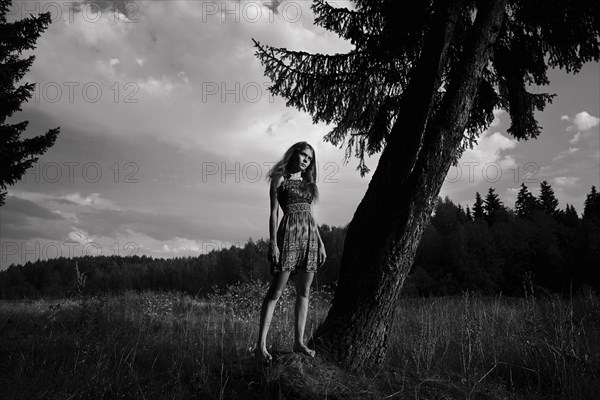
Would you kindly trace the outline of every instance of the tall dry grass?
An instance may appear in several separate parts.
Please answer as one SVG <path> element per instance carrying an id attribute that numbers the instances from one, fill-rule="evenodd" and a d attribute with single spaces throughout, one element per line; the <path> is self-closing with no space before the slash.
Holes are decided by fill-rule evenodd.
<path id="1" fill-rule="evenodd" d="M 599 398 L 600 301 L 597 295 L 590 291 L 569 301 L 556 297 L 516 299 L 480 297 L 469 294 L 457 298 L 407 299 L 400 301 L 384 370 L 376 376 L 353 376 L 321 363 L 318 358 L 308 366 L 292 358 L 268 368 L 255 364 L 249 351 L 255 345 L 258 328 L 258 312 L 267 284 L 255 282 L 234 286 L 205 300 L 178 293 L 129 292 L 122 295 L 0 303 L 0 399 L 58 399 L 121 398 L 160 399 L 291 398 L 285 382 L 302 377 L 307 387 L 301 398 L 489 398 L 532 398 L 587 399 Z M 294 287 L 289 284 L 278 304 L 269 333 L 268 342 L 273 352 L 291 351 L 293 340 Z M 326 316 L 331 297 L 327 292 L 312 293 L 306 331 L 307 339 Z"/>
<path id="2" fill-rule="evenodd" d="M 578 297 L 566 300 L 556 295 L 515 299 L 480 297 L 466 292 L 462 297 L 434 299 L 404 299 L 398 308 L 387 361 L 390 366 L 407 370 L 423 379 L 441 379 L 452 383 L 466 398 L 470 398 L 480 385 L 492 382 L 505 386 L 508 390 L 557 399 L 600 399 L 600 300 L 596 294 L 589 290 Z"/>

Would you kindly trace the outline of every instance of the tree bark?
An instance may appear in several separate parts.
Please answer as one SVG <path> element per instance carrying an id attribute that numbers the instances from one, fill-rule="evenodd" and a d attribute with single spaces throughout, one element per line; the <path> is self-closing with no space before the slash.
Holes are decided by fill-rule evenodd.
<path id="1" fill-rule="evenodd" d="M 462 139 L 481 74 L 489 59 L 491 46 L 495 41 L 504 16 L 505 0 L 497 0 L 478 11 L 474 24 L 464 45 L 460 63 L 450 78 L 448 87 L 438 111 L 433 113 L 433 98 L 439 86 L 441 68 L 446 62 L 448 45 L 453 33 L 456 10 L 441 12 L 446 23 L 432 25 L 430 36 L 407 89 L 407 101 L 403 106 L 363 199 L 359 205 L 349 226 L 345 241 L 338 284 L 330 311 L 309 342 L 321 354 L 339 363 L 342 368 L 356 372 L 376 369 L 383 364 L 398 296 L 411 267 L 423 232 L 429 222 L 435 201 Z"/>

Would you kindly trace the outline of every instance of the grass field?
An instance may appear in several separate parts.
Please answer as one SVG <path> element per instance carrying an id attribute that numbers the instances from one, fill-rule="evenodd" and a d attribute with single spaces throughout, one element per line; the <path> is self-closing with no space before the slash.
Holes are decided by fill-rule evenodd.
<path id="1" fill-rule="evenodd" d="M 600 399 L 600 298 L 590 291 L 567 300 L 554 296 L 513 299 L 498 297 L 480 297 L 466 294 L 461 297 L 429 299 L 404 299 L 400 300 L 384 370 L 377 373 L 355 376 L 326 363 L 317 356 L 314 360 L 292 353 L 294 288 L 288 285 L 278 304 L 268 338 L 270 350 L 277 360 L 270 366 L 262 366 L 253 360 L 249 351 L 256 342 L 260 302 L 267 288 L 265 283 L 231 286 L 227 292 L 205 299 L 200 299 L 177 293 L 141 293 L 20 302 L 0 302 L 0 399 L 272 399 L 276 398 L 331 399 Z M 307 338 L 325 317 L 331 296 L 325 292 L 312 292 L 306 331 Z"/>

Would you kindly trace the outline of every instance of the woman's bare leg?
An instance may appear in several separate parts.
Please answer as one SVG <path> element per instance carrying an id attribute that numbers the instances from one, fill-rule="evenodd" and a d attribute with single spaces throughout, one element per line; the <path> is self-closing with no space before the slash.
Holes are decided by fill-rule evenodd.
<path id="1" fill-rule="evenodd" d="M 284 289 L 290 274 L 290 271 L 285 271 L 273 276 L 271 284 L 262 304 L 259 327 L 259 336 L 256 351 L 256 355 L 268 361 L 272 360 L 272 356 L 268 353 L 266 345 L 266 339 L 276 304 Z"/>
<path id="2" fill-rule="evenodd" d="M 293 348 L 293 352 L 299 352 L 314 357 L 315 351 L 307 347 L 304 343 L 304 332 L 308 310 L 310 287 L 314 276 L 314 272 L 306 272 L 308 271 L 298 269 L 296 279 L 296 294 L 297 292 L 295 308 L 295 340 Z"/>

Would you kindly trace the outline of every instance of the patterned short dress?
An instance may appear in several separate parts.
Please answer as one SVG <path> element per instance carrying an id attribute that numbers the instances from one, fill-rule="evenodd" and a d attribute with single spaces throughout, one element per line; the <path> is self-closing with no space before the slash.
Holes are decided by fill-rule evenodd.
<path id="1" fill-rule="evenodd" d="M 278 188 L 277 199 L 284 213 L 277 231 L 277 243 L 280 253 L 279 264 L 271 263 L 271 274 L 275 275 L 283 271 L 292 271 L 290 275 L 294 276 L 299 268 L 309 272 L 317 272 L 319 238 L 316 223 L 311 213 L 312 195 L 301 179 L 290 179 L 288 175 L 284 175 L 284 180 Z"/>

